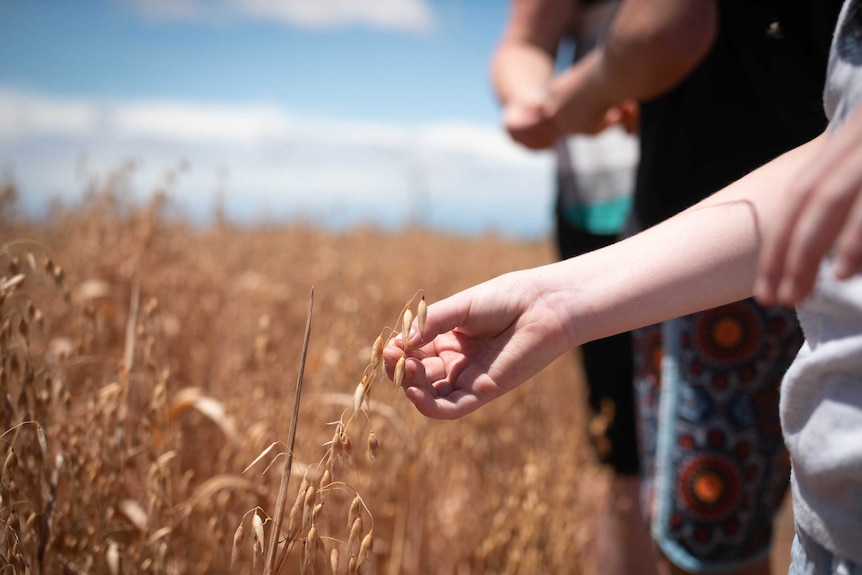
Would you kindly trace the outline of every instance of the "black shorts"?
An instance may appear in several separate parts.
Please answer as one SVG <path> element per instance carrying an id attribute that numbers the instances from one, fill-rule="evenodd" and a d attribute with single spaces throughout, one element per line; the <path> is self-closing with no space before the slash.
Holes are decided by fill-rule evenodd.
<path id="1" fill-rule="evenodd" d="M 588 427 L 588 435 L 599 461 L 609 466 L 619 475 L 636 475 L 639 471 L 639 457 L 636 424 L 635 396 L 633 387 L 634 373 L 631 334 L 628 332 L 584 344 L 580 350 L 588 391 L 588 401 L 591 417 Z M 556 218 L 556 236 L 559 259 L 566 259 L 610 245 L 619 238 L 615 235 L 597 235 L 572 227 L 558 214 Z"/>

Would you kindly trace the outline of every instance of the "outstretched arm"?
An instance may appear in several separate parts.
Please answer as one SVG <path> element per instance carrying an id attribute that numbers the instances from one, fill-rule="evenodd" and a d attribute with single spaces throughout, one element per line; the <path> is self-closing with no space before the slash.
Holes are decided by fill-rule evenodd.
<path id="1" fill-rule="evenodd" d="M 410 334 L 404 384 L 407 396 L 423 414 L 437 418 L 456 418 L 467 414 L 530 378 L 567 350 L 586 342 L 747 297 L 752 294 L 758 255 L 764 239 L 777 233 L 783 191 L 789 188 L 800 168 L 822 146 L 822 137 L 784 155 L 686 211 L 630 239 L 571 260 L 500 276 L 435 303 L 428 308 L 424 339 L 427 343 L 421 346 L 418 332 Z M 394 342 L 384 351 L 389 372 L 402 351 Z"/>

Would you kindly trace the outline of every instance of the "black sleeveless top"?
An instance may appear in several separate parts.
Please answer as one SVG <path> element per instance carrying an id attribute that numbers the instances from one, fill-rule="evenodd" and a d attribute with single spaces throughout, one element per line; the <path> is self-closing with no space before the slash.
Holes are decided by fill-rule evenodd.
<path id="1" fill-rule="evenodd" d="M 651 101 L 641 103 L 641 157 L 637 175 L 635 201 L 636 226 L 649 227 L 690 206 L 784 152 L 817 136 L 826 126 L 822 96 L 831 37 L 842 4 L 840 0 L 717 0 L 718 30 L 716 42 L 703 62 L 679 85 L 669 92 Z"/>

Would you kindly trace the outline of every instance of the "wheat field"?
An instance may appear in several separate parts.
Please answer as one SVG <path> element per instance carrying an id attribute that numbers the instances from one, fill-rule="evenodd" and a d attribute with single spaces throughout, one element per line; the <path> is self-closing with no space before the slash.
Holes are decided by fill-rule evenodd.
<path id="1" fill-rule="evenodd" d="M 575 574 L 601 572 L 590 552 L 595 541 L 593 518 L 605 492 L 606 478 L 586 446 L 581 374 L 577 354 L 563 356 L 527 384 L 462 420 L 447 422 L 424 419 L 382 373 L 375 372 L 367 398 L 357 397 L 378 334 L 400 329 L 401 313 L 421 293 L 430 302 L 503 272 L 553 261 L 550 241 L 518 242 L 492 234 L 466 238 L 411 226 L 394 232 L 368 228 L 333 233 L 300 223 L 243 228 L 220 221 L 202 228 L 170 216 L 170 199 L 157 193 L 148 206 L 131 206 L 108 186 L 92 192 L 75 208 L 55 207 L 46 219 L 36 222 L 18 218 L 14 186 L 0 192 L 0 378 L 3 433 L 0 443 L 0 573 L 210 574 L 233 573 L 361 574 Z M 786 513 L 780 524 L 774 573 L 785 572 L 792 521 Z M 291 458 L 288 445 L 300 374 L 302 385 Z"/>
<path id="2" fill-rule="evenodd" d="M 420 416 L 388 379 L 379 379 L 351 425 L 344 445 L 338 439 L 376 336 L 399 321 L 402 308 L 421 289 L 429 302 L 508 270 L 552 261 L 549 242 L 514 242 L 492 234 L 470 239 L 411 227 L 390 233 L 368 227 L 334 234 L 299 223 L 243 228 L 220 222 L 201 229 L 168 216 L 169 199 L 157 195 L 148 206 L 133 207 L 109 190 L 94 191 L 76 208 L 55 207 L 43 222 L 26 221 L 16 216 L 15 189 L 4 190 L 0 226 L 0 334 L 3 425 L 0 485 L 2 573 L 379 573 L 383 574 L 582 573 L 589 568 L 590 517 L 601 481 L 586 449 L 577 356 L 566 356 L 514 393 L 457 422 L 432 421 Z M 289 481 L 282 482 L 312 287 L 314 299 Z M 284 517 L 274 540 L 277 499 L 284 482 Z"/>

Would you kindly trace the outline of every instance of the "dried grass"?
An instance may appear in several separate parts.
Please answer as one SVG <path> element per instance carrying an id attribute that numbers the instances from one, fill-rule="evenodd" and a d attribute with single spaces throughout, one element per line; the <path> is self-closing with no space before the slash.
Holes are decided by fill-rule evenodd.
<path id="1" fill-rule="evenodd" d="M 584 439 L 578 373 L 570 357 L 555 363 L 532 383 L 458 423 L 423 419 L 389 384 L 381 386 L 380 345 L 407 323 L 424 327 L 425 297 L 433 300 L 503 272 L 552 260 L 547 243 L 515 243 L 490 235 L 470 240 L 415 228 L 391 233 L 366 228 L 335 235 L 302 225 L 241 229 L 222 223 L 200 230 L 167 217 L 168 199 L 158 195 L 148 207 L 132 208 L 98 183 L 89 199 L 74 209 L 57 208 L 43 224 L 17 220 L 7 201 L 0 211 L 0 408 L 4 433 L 0 439 L 0 565 L 3 573 L 262 573 L 266 549 L 275 552 L 274 573 L 580 573 L 589 539 L 590 494 L 579 489 L 590 466 Z M 288 450 L 290 413 L 311 285 L 315 290 L 315 328 L 309 344 L 295 446 Z M 295 458 L 284 526 L 276 527 L 275 512 L 282 479 L 273 469 L 290 452 Z M 103 179 L 109 188 L 126 175 Z"/>

